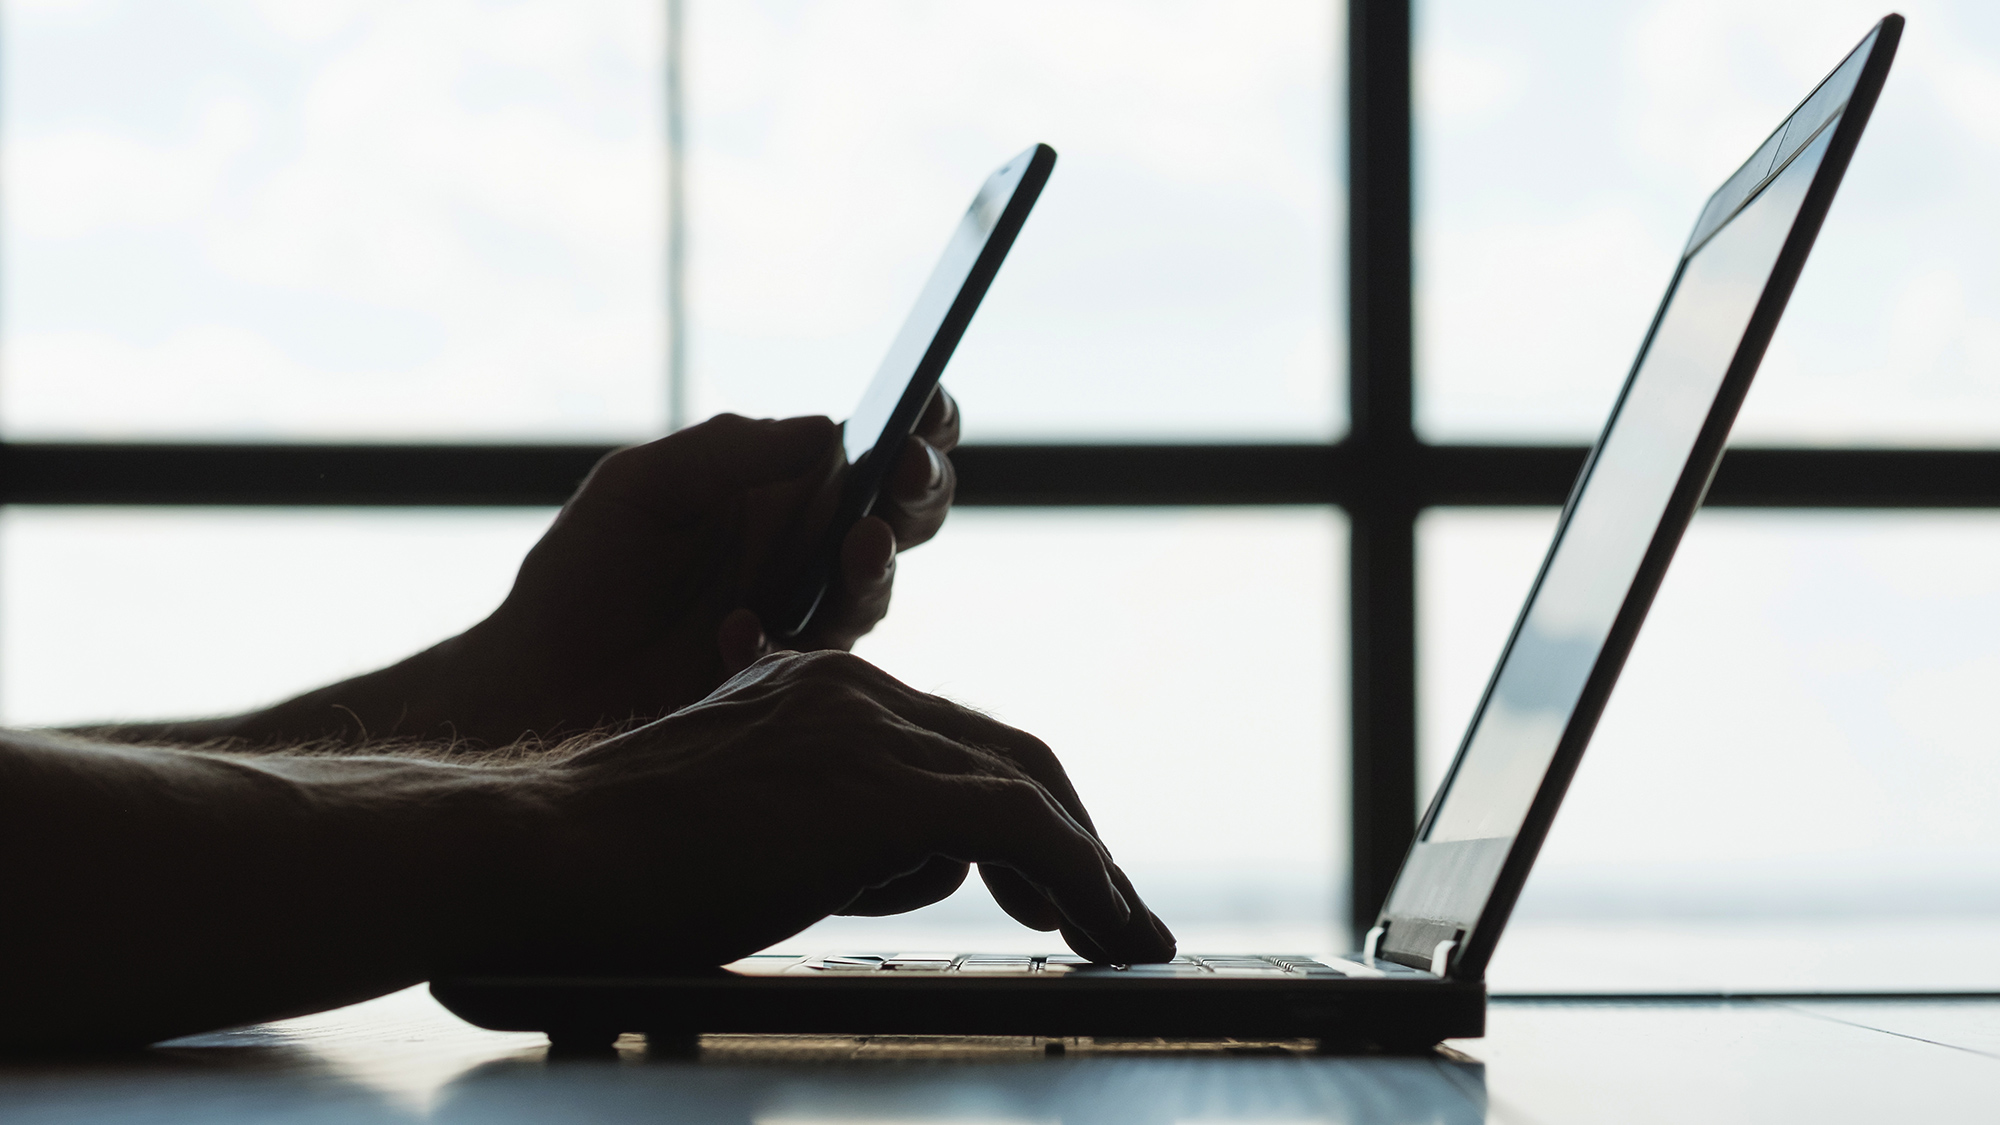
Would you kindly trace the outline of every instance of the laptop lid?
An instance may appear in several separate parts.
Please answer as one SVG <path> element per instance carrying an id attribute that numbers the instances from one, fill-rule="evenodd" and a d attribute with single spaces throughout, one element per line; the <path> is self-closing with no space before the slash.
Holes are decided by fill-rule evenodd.
<path id="1" fill-rule="evenodd" d="M 1712 480 L 1730 429 L 1882 87 L 1904 22 L 1892 14 L 1881 22 L 1706 203 L 1622 391 L 1561 515 L 1554 540 L 1457 754 L 1424 819 L 1366 947 L 1376 957 L 1472 980 L 1482 974 L 1681 537 Z"/>

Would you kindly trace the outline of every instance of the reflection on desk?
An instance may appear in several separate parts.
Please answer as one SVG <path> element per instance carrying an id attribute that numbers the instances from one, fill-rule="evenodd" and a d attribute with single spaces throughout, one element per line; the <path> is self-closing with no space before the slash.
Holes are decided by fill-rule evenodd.
<path id="1" fill-rule="evenodd" d="M 1500 1000 L 1491 1009 L 1489 1035 L 1417 1057 L 1320 1057 L 1301 1044 L 1068 1040 L 1055 1055 L 1047 1040 L 709 1036 L 696 1057 L 658 1058 L 633 1036 L 600 1058 L 550 1058 L 543 1036 L 469 1028 L 415 989 L 333 1013 L 182 1040 L 131 1055 L 0 1062 L 0 1119 L 10 1123 L 195 1121 L 220 1125 L 278 1120 L 479 1122 L 675 1120 L 804 1124 L 810 1122 L 1309 1122 L 1402 1123 L 1814 1120 L 1824 1122 L 1983 1117 L 2000 1105 L 2000 998 L 1920 1001 Z"/>
<path id="2" fill-rule="evenodd" d="M 1485 1120 L 1479 1065 L 1444 1053 L 1414 1058 L 1338 1058 L 1313 1055 L 1310 1044 L 889 1037 L 885 1038 L 705 1036 L 697 1059 L 656 1059 L 634 1035 L 602 1058 L 551 1059 L 543 1035 L 491 1032 L 468 1026 L 437 1007 L 423 989 L 413 989 L 338 1012 L 171 1042 L 132 1058 L 13 1062 L 0 1069 L 0 1119 L 10 1123 L 183 1120 L 220 1124 L 283 1119 L 472 1122 L 629 1120 L 636 1114 L 668 1113 L 676 1120 L 728 1122 L 891 1121 L 1316 1121 L 1470 1123 Z"/>

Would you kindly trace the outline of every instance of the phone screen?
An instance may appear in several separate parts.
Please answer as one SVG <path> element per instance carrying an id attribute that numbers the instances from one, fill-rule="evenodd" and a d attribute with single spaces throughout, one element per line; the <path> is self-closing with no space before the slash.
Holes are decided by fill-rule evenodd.
<path id="1" fill-rule="evenodd" d="M 987 179 L 960 221 L 876 373 L 843 429 L 843 446 L 848 465 L 837 510 L 816 553 L 807 578 L 770 627 L 783 636 L 795 636 L 807 627 L 837 566 L 840 545 L 855 522 L 869 514 L 898 452 L 914 429 L 951 356 L 1048 177 L 1057 155 L 1049 146 L 1039 144 L 1015 157 Z"/>
<path id="2" fill-rule="evenodd" d="M 885 357 L 844 428 L 843 442 L 849 464 L 858 464 L 878 446 L 933 343 L 999 223 L 1032 154 L 1023 154 L 989 177 L 962 218 Z M 882 452 L 894 454 L 893 447 Z"/>

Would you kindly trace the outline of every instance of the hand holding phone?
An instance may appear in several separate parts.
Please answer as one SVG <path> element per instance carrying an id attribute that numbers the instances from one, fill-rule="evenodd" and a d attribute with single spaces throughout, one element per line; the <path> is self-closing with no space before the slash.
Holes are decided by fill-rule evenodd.
<path id="1" fill-rule="evenodd" d="M 1039 144 L 1014 158 L 988 178 L 962 219 L 885 358 L 843 430 L 844 468 L 833 516 L 812 552 L 803 578 L 764 623 L 774 637 L 795 638 L 807 629 L 839 568 L 842 547 L 854 525 L 874 510 L 883 486 L 937 388 L 944 369 L 1047 180 L 1057 156 L 1051 147 Z"/>

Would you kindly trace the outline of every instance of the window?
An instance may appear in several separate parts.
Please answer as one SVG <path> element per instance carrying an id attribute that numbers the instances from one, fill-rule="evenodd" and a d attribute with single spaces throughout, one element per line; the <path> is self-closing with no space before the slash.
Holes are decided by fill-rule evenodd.
<path id="1" fill-rule="evenodd" d="M 2000 777 L 1991 769 L 1990 684 L 2000 672 L 2000 524 L 1991 512 L 1759 512 L 1722 508 L 1701 514 L 1683 544 L 1540 861 L 1521 912 L 1565 916 L 1737 915 L 1768 919 L 1823 913 L 1901 916 L 1963 912 L 2000 880 Z M 1433 509 L 1421 525 L 1424 693 L 1421 792 L 1433 788 L 1450 759 L 1553 531 L 1554 509 Z"/>
<path id="2" fill-rule="evenodd" d="M 686 59 L 691 393 L 698 417 L 723 408 L 756 414 L 845 413 L 859 395 L 975 185 L 1009 156 L 1040 140 L 1059 151 L 1058 167 L 949 370 L 972 440 L 1328 440 L 1341 426 L 1338 270 L 1338 6 L 1313 0 L 1218 5 L 1195 2 L 1017 3 L 1003 9 L 947 4 L 814 3 L 689 4 Z"/>
<path id="3" fill-rule="evenodd" d="M 1419 428 L 1432 440 L 1589 441 L 1601 425 L 1691 227 L 1693 212 L 1882 12 L 1867 3 L 1689 5 L 1646 0 L 1602 6 L 1545 0 L 1503 5 L 1430 0 L 1417 4 Z M 1989 374 L 2000 359 L 2000 267 L 1983 251 L 2000 233 L 1988 196 L 2000 166 L 2000 140 L 1992 125 L 2000 26 L 1989 4 L 1942 0 L 1905 7 L 1909 23 L 1894 69 L 1735 432 L 1743 443 L 1978 445 L 2000 437 L 2000 392 Z"/>
<path id="4" fill-rule="evenodd" d="M 1497 987 L 1988 988 L 1993 974 L 1965 963 L 1943 972 L 1899 956 L 1911 944 L 1989 948 L 2000 850 L 1988 817 L 2000 780 L 1986 764 L 1985 686 L 2000 655 L 1992 624 L 1991 518 L 1994 490 L 2000 400 L 1992 374 L 1996 274 L 1983 246 L 2000 146 L 1989 124 L 2000 32 L 1989 6 L 1946 0 L 1912 6 L 1894 70 L 1741 416 L 1709 504 L 1685 539 L 1535 871 L 1492 974 Z M 1591 441 L 1630 364 L 1699 203 L 1882 12 L 1855 4 L 1524 3 L 1500 6 L 1429 0 L 1416 5 L 1416 425 L 1434 443 L 1509 443 L 1480 464 L 1530 466 L 1535 442 Z M 1489 489 L 1485 508 L 1434 507 L 1419 520 L 1422 794 L 1453 751 L 1546 545 L 1556 512 Z"/>
<path id="5" fill-rule="evenodd" d="M 660 5 L 643 0 L 533 1 L 484 5 L 311 5 L 105 0 L 81 4 L 8 3 L 0 66 L 5 157 L 0 308 L 7 371 L 0 409 L 9 439 L 280 440 L 632 440 L 665 424 Z"/>
<path id="6" fill-rule="evenodd" d="M 521 557 L 550 521 L 549 509 L 308 509 L 57 507 L 12 507 L 0 521 L 0 719 L 13 726 L 234 713 L 391 663 L 476 623 L 505 595 Z"/>
<path id="7" fill-rule="evenodd" d="M 947 3 L 704 3 L 699 0 L 354 5 L 7 3 L 0 51 L 0 714 L 18 723 L 89 715 L 102 709 L 224 708 L 354 669 L 470 620 L 504 582 L 521 545 L 610 443 L 644 438 L 682 412 L 840 412 L 851 402 L 971 184 L 1019 147 L 1045 139 L 1063 153 L 1046 195 L 948 380 L 968 413 L 964 508 L 944 537 L 907 562 L 896 613 L 862 652 L 916 684 L 990 706 L 1056 742 L 1193 935 L 1326 933 L 1329 912 L 1365 924 L 1401 857 L 1701 198 L 1880 12 L 1845 1 L 1014 5 L 1004 17 Z M 1966 933 L 1936 914 L 1959 878 L 1991 881 L 2000 870 L 1980 796 L 1990 792 L 1980 686 L 1992 677 L 1995 549 L 1990 513 L 2000 508 L 1992 240 L 2000 17 L 1972 0 L 1919 0 L 1901 58 L 1711 493 L 1696 522 L 1522 908 L 1601 942 L 1604 926 L 1643 908 L 1685 921 L 1754 900 L 1772 912 L 1906 910 L 1942 947 Z M 111 630 L 146 621 L 104 697 L 66 696 L 66 669 Z M 162 666 L 168 633 L 208 621 L 213 677 Z M 268 614 L 322 642 L 274 660 Z M 1759 789 L 1794 784 L 1805 797 L 1753 823 Z M 939 928 L 986 925 L 973 899 L 926 916 Z M 405 633 L 331 636 L 421 605 Z M 1741 959 L 1754 911 L 1710 947 Z M 1713 833 L 1693 841 L 1671 834 L 1688 804 Z M 1852 983 L 1854 963 L 1805 969 L 1820 984 Z M 1055 659 L 1030 656 L 1055 635 L 1081 638 Z"/>
<path id="8" fill-rule="evenodd" d="M 1321 948 L 1341 940 L 1336 921 L 1345 883 L 1344 762 L 1328 749 L 1343 743 L 1341 618 L 1342 520 L 1327 506 L 1229 509 L 971 509 L 953 515 L 950 531 L 900 563 L 894 613 L 856 650 L 911 685 L 973 704 L 1042 738 L 1058 752 L 1120 864 L 1189 948 Z M 906 948 L 1044 948 L 1049 938 L 1001 921 L 981 890 L 913 920 L 836 920 L 796 945 L 876 940 L 891 932 Z"/>

